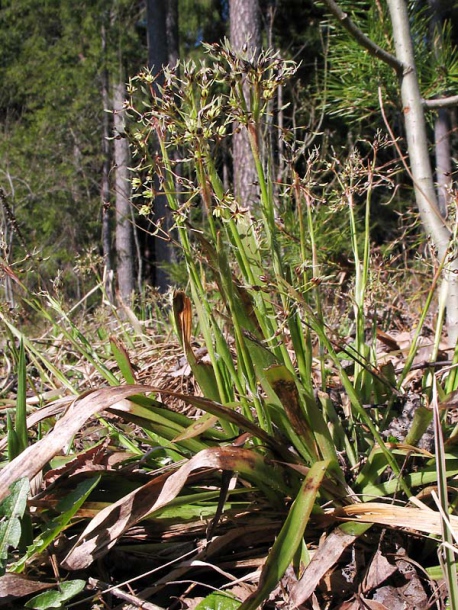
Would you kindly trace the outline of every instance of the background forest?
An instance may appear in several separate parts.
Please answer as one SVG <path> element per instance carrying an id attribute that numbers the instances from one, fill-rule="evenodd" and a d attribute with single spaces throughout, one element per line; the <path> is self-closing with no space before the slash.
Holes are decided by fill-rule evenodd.
<path id="1" fill-rule="evenodd" d="M 294 78 L 279 89 L 270 106 L 271 135 L 276 176 L 279 180 L 285 164 L 281 130 L 292 128 L 295 140 L 301 140 L 304 159 L 316 147 L 324 158 L 328 153 L 339 160 L 346 159 L 358 139 L 373 140 L 380 129 L 386 133 L 379 102 L 378 87 L 383 89 L 384 111 L 396 137 L 403 137 L 396 78 L 390 67 L 367 59 L 357 46 L 329 20 L 322 5 L 291 0 L 261 2 L 259 13 L 250 15 L 235 2 L 233 26 L 230 30 L 228 0 L 140 2 L 47 3 L 39 1 L 3 3 L 1 11 L 2 58 L 1 143 L 3 204 L 1 209 L 3 260 L 28 288 L 39 291 L 57 288 L 66 301 L 78 300 L 95 285 L 94 269 L 100 276 L 120 266 L 121 295 L 142 294 L 146 284 L 165 290 L 171 278 L 184 280 L 178 269 L 169 268 L 177 257 L 161 238 L 154 238 L 154 213 L 138 216 L 142 203 L 137 197 L 132 209 L 124 166 L 131 164 L 127 144 L 115 134 L 123 131 L 123 118 L 112 110 L 119 111 L 126 96 L 122 86 L 144 66 L 174 65 L 178 58 L 199 60 L 203 54 L 202 42 L 216 43 L 227 36 L 241 49 L 245 38 L 279 51 L 281 58 L 294 60 L 299 66 Z M 412 3 L 418 13 L 416 43 L 424 96 L 446 95 L 453 90 L 457 69 L 455 56 L 449 58 L 457 37 L 456 10 L 447 2 Z M 398 238 L 406 240 L 413 219 L 402 215 L 415 207 L 403 176 L 398 176 L 394 198 L 377 196 L 382 206 L 374 206 L 372 238 L 378 244 L 391 244 Z M 454 141 L 453 109 L 442 109 L 427 116 L 432 142 L 434 128 L 442 150 L 437 178 L 441 185 L 439 192 L 443 209 L 449 199 Z M 381 7 L 351 2 L 368 34 L 378 43 L 390 39 L 389 23 L 381 17 Z M 238 178 L 239 168 L 251 165 L 223 145 L 219 153 L 220 172 L 227 184 Z M 349 256 L 347 239 L 328 240 L 325 258 L 337 265 Z M 12 308 L 17 304 L 13 279 L 7 273 L 3 279 L 4 297 Z M 115 234 L 124 227 L 127 255 L 120 257 Z M 444 40 L 439 43 L 433 28 L 444 21 Z M 385 155 L 387 164 L 396 152 L 388 150 Z M 337 230 L 339 221 L 327 223 Z"/>
<path id="2" fill-rule="evenodd" d="M 129 2 L 49 3 L 38 2 L 3 3 L 1 10 L 2 62 L 1 133 L 2 186 L 5 197 L 2 212 L 3 258 L 32 290 L 50 290 L 54 283 L 67 300 L 80 299 L 94 284 L 93 264 L 101 275 L 104 263 L 108 269 L 116 268 L 116 228 L 115 211 L 129 195 L 123 166 L 124 142 L 113 137 L 124 128 L 112 110 L 121 108 L 126 96 L 124 84 L 144 66 L 174 65 L 179 58 L 196 59 L 202 56 L 202 42 L 217 42 L 229 35 L 229 3 L 220 0 L 150 2 Z M 257 22 L 245 22 L 246 14 L 240 10 L 239 37 L 252 36 L 250 29 L 256 29 L 264 44 L 280 49 L 286 57 L 304 62 L 301 71 L 304 83 L 294 83 L 298 92 L 289 91 L 287 97 L 294 96 L 294 105 L 284 120 L 302 122 L 317 105 L 308 91 L 318 78 L 317 66 L 321 59 L 318 9 L 298 2 L 267 3 L 256 16 Z M 140 218 L 133 208 L 128 214 L 127 232 L 132 231 L 128 265 L 131 284 L 120 288 L 123 295 L 134 289 L 141 291 L 144 284 L 157 285 L 165 291 L 168 281 L 154 262 L 167 263 L 171 257 L 152 236 L 152 218 Z M 6 276 L 5 297 L 11 306 L 15 306 L 14 287 Z M 231 154 L 227 150 L 223 170 L 232 174 Z"/>
<path id="3" fill-rule="evenodd" d="M 450 0 L 82 0 L 0 0 L 0 297 L 0 607 L 177 610 L 331 609 L 335 610 L 430 608 L 458 610 L 457 546 L 458 536 L 458 240 L 456 179 L 458 82 L 458 2 Z"/>

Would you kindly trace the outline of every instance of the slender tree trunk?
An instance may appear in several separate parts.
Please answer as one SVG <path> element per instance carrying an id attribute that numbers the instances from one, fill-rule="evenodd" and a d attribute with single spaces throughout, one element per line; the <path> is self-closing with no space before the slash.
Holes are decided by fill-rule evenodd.
<path id="1" fill-rule="evenodd" d="M 120 297 L 127 305 L 131 305 L 135 285 L 134 278 L 133 245 L 133 236 L 131 214 L 129 170 L 130 154 L 128 141 L 124 134 L 123 104 L 126 98 L 126 87 L 122 76 L 120 81 L 114 85 L 113 90 L 114 130 L 115 130 L 114 153 L 116 168 L 115 188 L 116 208 L 116 243 L 117 265 L 117 280 Z"/>
<path id="2" fill-rule="evenodd" d="M 110 156 L 110 146 L 109 139 L 110 133 L 109 116 L 106 110 L 110 107 L 109 96 L 109 81 L 108 70 L 104 67 L 101 77 L 102 85 L 103 120 L 102 131 L 102 152 L 103 156 L 102 169 L 101 199 L 102 209 L 102 245 L 104 268 L 104 286 L 106 297 L 110 303 L 114 303 L 113 278 L 113 269 L 111 247 L 111 216 L 110 209 L 111 203 L 109 177 L 110 165 L 111 161 Z M 102 26 L 102 51 L 104 59 L 106 58 L 106 31 L 104 26 Z"/>
<path id="3" fill-rule="evenodd" d="M 167 25 L 167 0 L 147 0 L 147 28 L 148 50 L 148 66 L 156 77 L 156 81 L 159 85 L 163 85 L 163 77 L 161 73 L 162 67 L 168 63 Z M 156 86 L 156 92 L 158 91 Z"/>
<path id="4" fill-rule="evenodd" d="M 177 36 L 174 28 L 177 27 L 177 5 L 176 0 L 170 0 L 170 6 L 166 0 L 147 0 L 147 27 L 148 49 L 148 65 L 152 72 L 157 77 L 156 84 L 163 85 L 163 78 L 161 73 L 162 67 L 169 63 L 168 44 L 168 28 L 172 28 L 173 35 Z M 159 195 L 155 197 L 154 204 L 153 222 L 159 229 L 154 240 L 154 273 L 153 282 L 160 292 L 164 292 L 168 289 L 170 281 L 164 265 L 172 261 L 172 248 L 169 238 L 170 229 L 172 222 L 165 195 Z M 160 190 L 157 177 L 155 183 L 156 191 Z M 159 94 L 159 90 L 156 86 L 156 93 Z M 176 59 L 179 53 L 176 51 Z"/>
<path id="5" fill-rule="evenodd" d="M 230 39 L 233 49 L 238 52 L 245 52 L 248 57 L 261 51 L 261 15 L 258 0 L 230 0 L 229 4 L 230 12 Z M 251 206 L 258 199 L 257 176 L 246 129 L 238 129 L 236 126 L 233 137 L 233 178 L 235 195 L 243 205 Z M 245 99 L 249 105 L 249 92 L 245 86 Z"/>
<path id="6" fill-rule="evenodd" d="M 442 290 L 446 305 L 448 338 L 450 346 L 454 346 L 458 339 L 458 251 L 450 249 L 451 232 L 440 212 L 434 184 L 429 154 L 424 113 L 424 102 L 421 96 L 416 68 L 406 0 L 387 0 L 392 25 L 396 56 L 394 56 L 368 38 L 341 8 L 335 0 L 322 0 L 327 7 L 345 29 L 373 56 L 383 61 L 396 70 L 399 76 L 408 151 L 416 201 L 425 232 L 430 236 L 437 249 L 439 257 L 444 263 L 444 280 Z"/>
<path id="7" fill-rule="evenodd" d="M 410 30 L 407 8 L 405 0 L 387 0 L 392 23 L 396 55 L 404 67 L 401 77 L 401 90 L 408 150 L 416 200 L 425 230 L 432 238 L 437 248 L 440 259 L 447 257 L 451 234 L 440 212 L 435 190 L 430 161 L 422 99 L 419 88 L 418 77 L 416 72 L 412 40 Z M 455 271 L 458 267 L 458 260 L 456 256 L 446 263 L 444 278 L 447 286 L 447 325 L 450 345 L 454 345 L 458 338 L 458 277 Z"/>
<path id="8" fill-rule="evenodd" d="M 450 196 L 451 178 L 452 165 L 451 158 L 450 131 L 450 109 L 446 108 L 442 108 L 437 111 L 434 127 L 435 141 L 436 180 L 438 203 L 441 214 L 445 219 L 447 213 Z M 440 0 L 429 0 L 429 4 L 431 9 L 431 43 L 436 54 L 439 54 L 443 44 L 441 30 L 445 8 Z"/>
<path id="9" fill-rule="evenodd" d="M 168 62 L 171 66 L 175 66 L 179 59 L 179 36 L 178 19 L 179 15 L 178 8 L 178 0 L 168 0 L 166 19 L 167 49 L 168 50 L 167 57 Z"/>
<path id="10" fill-rule="evenodd" d="M 443 217 L 446 218 L 450 197 L 450 192 L 452 181 L 452 167 L 450 137 L 451 128 L 450 121 L 450 109 L 438 109 L 434 127 L 435 143 L 436 176 L 438 203 L 440 212 Z"/>

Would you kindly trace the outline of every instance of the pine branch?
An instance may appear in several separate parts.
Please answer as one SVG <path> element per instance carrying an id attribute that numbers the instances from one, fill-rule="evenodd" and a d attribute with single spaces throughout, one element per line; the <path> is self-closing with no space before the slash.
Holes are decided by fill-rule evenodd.
<path id="1" fill-rule="evenodd" d="M 422 102 L 424 107 L 429 110 L 436 109 L 444 108 L 448 108 L 458 106 L 458 95 L 453 95 L 455 96 L 450 96 L 441 98 L 431 99 L 423 99 Z"/>
<path id="2" fill-rule="evenodd" d="M 398 73 L 404 72 L 408 67 L 406 66 L 393 55 L 380 47 L 364 34 L 349 17 L 347 13 L 344 12 L 334 0 L 322 0 L 323 3 L 328 9 L 338 20 L 343 27 L 353 36 L 355 40 L 373 56 L 383 61 L 393 68 Z"/>

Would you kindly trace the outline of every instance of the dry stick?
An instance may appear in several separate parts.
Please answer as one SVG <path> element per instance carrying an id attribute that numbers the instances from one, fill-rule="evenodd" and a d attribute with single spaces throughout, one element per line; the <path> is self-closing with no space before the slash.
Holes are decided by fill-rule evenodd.
<path id="1" fill-rule="evenodd" d="M 134 595 L 126 593 L 117 587 L 112 587 L 108 584 L 104 582 L 94 578 L 89 578 L 88 583 L 97 589 L 101 589 L 103 593 L 107 588 L 115 596 L 134 605 L 138 608 L 142 610 L 164 610 L 163 608 L 154 604 L 141 599 Z"/>
<path id="2" fill-rule="evenodd" d="M 17 235 L 21 244 L 25 251 L 28 258 L 33 258 L 26 244 L 25 240 L 17 222 L 16 218 L 10 205 L 8 201 L 7 195 L 2 187 L 0 187 L 0 201 L 4 209 L 7 220 L 10 224 L 13 230 Z"/>

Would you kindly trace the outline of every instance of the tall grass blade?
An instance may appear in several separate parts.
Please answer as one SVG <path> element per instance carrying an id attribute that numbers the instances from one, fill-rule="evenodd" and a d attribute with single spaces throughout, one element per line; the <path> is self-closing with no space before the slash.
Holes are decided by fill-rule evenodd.
<path id="1" fill-rule="evenodd" d="M 8 461 L 11 462 L 15 458 L 21 453 L 21 449 L 19 440 L 16 431 L 15 426 L 15 422 L 11 414 L 11 410 L 7 410 L 6 414 L 7 434 L 7 453 Z"/>
<path id="2" fill-rule="evenodd" d="M 137 382 L 134 370 L 127 351 L 117 338 L 113 337 L 110 337 L 110 345 L 112 353 L 120 370 L 122 376 L 126 384 L 134 384 Z"/>
<path id="3" fill-rule="evenodd" d="M 448 486 L 443 435 L 438 403 L 436 381 L 434 377 L 432 405 L 435 439 L 436 462 L 437 472 L 438 492 L 440 507 L 443 514 L 449 516 Z M 458 586 L 456 557 L 454 545 L 455 541 L 454 537 L 450 530 L 448 522 L 443 516 L 441 520 L 442 537 L 443 543 L 439 552 L 449 596 L 448 602 L 451 610 L 458 610 Z"/>
<path id="4" fill-rule="evenodd" d="M 16 403 L 15 424 L 15 430 L 18 441 L 18 448 L 20 452 L 24 451 L 28 444 L 27 425 L 26 421 L 27 417 L 26 406 L 27 381 L 26 376 L 26 363 L 24 345 L 23 339 L 20 343 L 19 353 L 18 368 L 17 372 L 18 376 L 18 383 Z"/>

